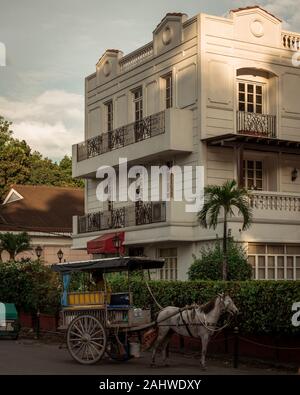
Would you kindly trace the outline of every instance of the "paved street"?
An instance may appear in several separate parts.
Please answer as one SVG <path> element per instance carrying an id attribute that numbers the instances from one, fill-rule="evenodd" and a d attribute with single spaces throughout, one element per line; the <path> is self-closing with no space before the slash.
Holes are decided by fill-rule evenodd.
<path id="1" fill-rule="evenodd" d="M 170 367 L 150 368 L 150 354 L 146 353 L 139 359 L 134 359 L 124 363 L 119 363 L 106 359 L 96 365 L 90 366 L 85 366 L 77 364 L 69 355 L 67 349 L 60 349 L 58 345 L 41 343 L 34 341 L 25 340 L 15 341 L 0 340 L 0 374 L 72 374 L 76 375 L 87 374 L 103 375 L 114 374 L 130 375 L 139 374 L 158 374 L 162 375 L 191 374 L 222 374 L 226 375 L 237 374 L 288 374 L 289 372 L 267 369 L 258 369 L 251 367 L 242 366 L 238 369 L 233 369 L 229 363 L 208 360 L 208 368 L 206 372 L 202 371 L 199 366 L 199 360 L 191 356 L 183 356 L 173 353 L 171 354 Z"/>

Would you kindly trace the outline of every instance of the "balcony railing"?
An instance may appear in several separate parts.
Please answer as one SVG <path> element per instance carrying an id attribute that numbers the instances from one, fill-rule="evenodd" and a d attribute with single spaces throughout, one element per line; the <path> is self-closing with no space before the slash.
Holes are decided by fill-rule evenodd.
<path id="1" fill-rule="evenodd" d="M 123 228 L 131 226 L 136 226 L 149 224 L 166 221 L 166 202 L 137 202 L 134 204 L 107 211 L 97 212 L 78 217 L 78 234 Z"/>
<path id="2" fill-rule="evenodd" d="M 125 56 L 119 61 L 121 71 L 124 72 L 133 68 L 144 62 L 144 61 L 153 56 L 153 42 L 151 42 L 140 48 L 132 53 Z"/>
<path id="3" fill-rule="evenodd" d="M 94 137 L 89 139 L 84 142 L 77 145 L 77 162 L 94 157 L 135 143 L 156 136 L 165 132 L 165 111 L 146 117 L 140 121 L 123 126 L 114 130 Z"/>
<path id="4" fill-rule="evenodd" d="M 252 192 L 250 198 L 250 205 L 253 209 L 264 210 L 269 210 L 291 212 L 300 212 L 300 196 L 296 196 L 288 194 L 284 194 L 268 192 Z"/>
<path id="5" fill-rule="evenodd" d="M 276 116 L 263 114 L 246 112 L 238 111 L 237 114 L 237 132 L 241 134 L 246 134 L 265 137 L 269 137 L 276 138 Z"/>
<path id="6" fill-rule="evenodd" d="M 300 49 L 300 35 L 296 33 L 288 32 L 282 32 L 282 44 L 284 48 L 297 51 Z"/>

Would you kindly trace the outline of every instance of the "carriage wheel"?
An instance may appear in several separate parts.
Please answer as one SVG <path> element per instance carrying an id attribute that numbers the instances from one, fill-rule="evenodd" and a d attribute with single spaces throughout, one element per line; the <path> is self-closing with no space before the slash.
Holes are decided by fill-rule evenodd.
<path id="1" fill-rule="evenodd" d="M 72 357 L 78 362 L 82 364 L 93 364 L 99 361 L 105 353 L 107 338 L 105 330 L 103 326 L 99 320 L 93 316 L 89 315 L 81 315 L 74 319 L 70 324 L 67 331 L 67 343 L 68 349 Z"/>

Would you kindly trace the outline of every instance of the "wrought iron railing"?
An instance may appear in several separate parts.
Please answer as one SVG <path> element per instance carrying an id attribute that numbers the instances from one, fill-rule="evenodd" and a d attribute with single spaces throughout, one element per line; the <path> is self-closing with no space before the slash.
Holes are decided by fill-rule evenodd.
<path id="1" fill-rule="evenodd" d="M 114 229 L 118 229 L 133 226 L 143 225 L 166 221 L 166 202 L 137 202 L 130 205 L 115 209 L 99 212 L 92 213 L 78 217 L 78 234 Z"/>
<path id="2" fill-rule="evenodd" d="M 238 111 L 237 114 L 237 132 L 241 134 L 246 134 L 258 136 L 269 137 L 276 138 L 276 116 L 272 115 L 263 114 L 246 112 Z"/>
<path id="3" fill-rule="evenodd" d="M 163 111 L 144 118 L 140 121 L 123 126 L 114 130 L 94 137 L 89 139 L 84 142 L 77 145 L 77 162 L 94 157 L 120 148 L 164 133 L 165 131 L 165 112 Z"/>

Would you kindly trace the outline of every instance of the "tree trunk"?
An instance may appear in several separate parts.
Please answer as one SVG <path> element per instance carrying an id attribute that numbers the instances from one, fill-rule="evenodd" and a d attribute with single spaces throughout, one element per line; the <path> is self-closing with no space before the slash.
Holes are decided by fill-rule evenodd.
<path id="1" fill-rule="evenodd" d="M 228 264 L 227 259 L 227 213 L 225 213 L 224 216 L 224 220 L 223 239 L 223 259 L 222 274 L 223 280 L 226 281 L 227 279 L 227 262 Z"/>

